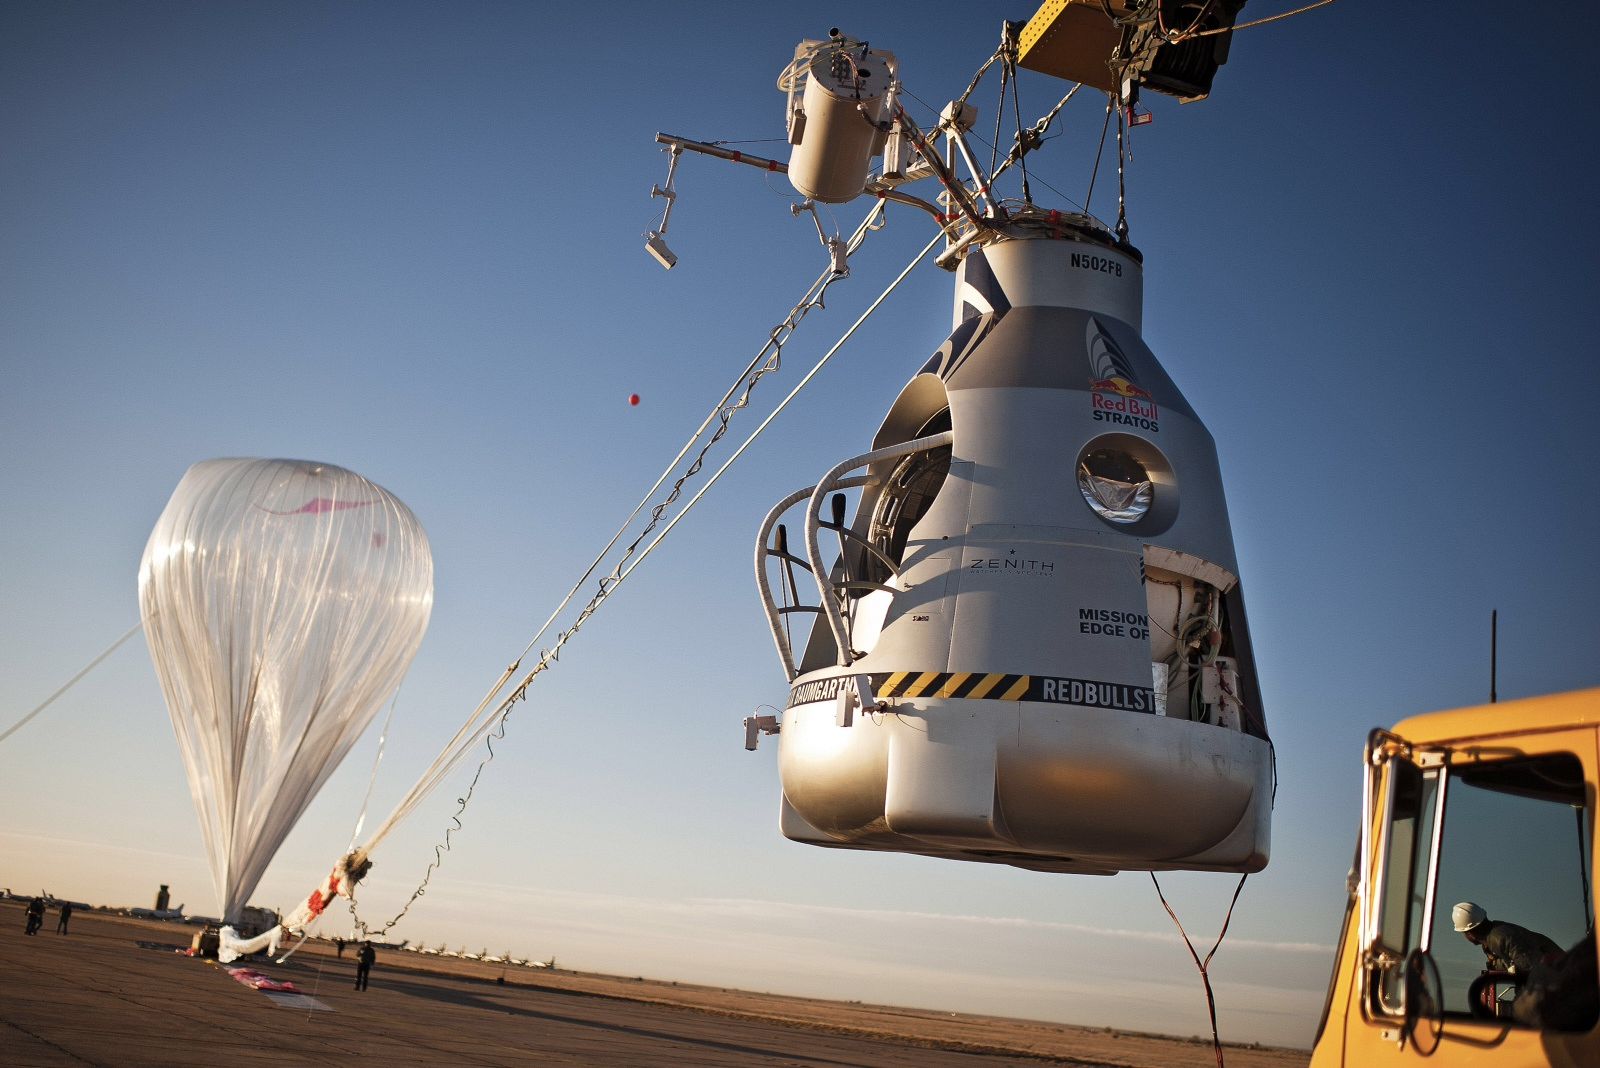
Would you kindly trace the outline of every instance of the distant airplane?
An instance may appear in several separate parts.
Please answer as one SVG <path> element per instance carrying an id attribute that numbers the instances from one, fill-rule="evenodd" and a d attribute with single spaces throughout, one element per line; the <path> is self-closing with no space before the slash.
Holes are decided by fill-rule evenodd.
<path id="1" fill-rule="evenodd" d="M 184 905 L 181 904 L 173 908 L 164 909 L 134 908 L 129 911 L 129 915 L 138 918 L 162 920 L 185 920 Z"/>

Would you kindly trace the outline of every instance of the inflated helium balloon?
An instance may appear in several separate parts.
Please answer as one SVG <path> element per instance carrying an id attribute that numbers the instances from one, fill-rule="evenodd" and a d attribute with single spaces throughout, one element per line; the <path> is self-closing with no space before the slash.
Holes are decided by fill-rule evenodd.
<path id="1" fill-rule="evenodd" d="M 184 475 L 152 532 L 141 563 L 138 587 L 146 634 L 189 778 L 225 920 L 235 921 L 282 841 L 383 703 L 395 692 L 423 637 L 432 608 L 432 559 L 427 537 L 411 510 L 381 487 L 339 466 L 294 460 L 222 459 L 197 463 Z"/>

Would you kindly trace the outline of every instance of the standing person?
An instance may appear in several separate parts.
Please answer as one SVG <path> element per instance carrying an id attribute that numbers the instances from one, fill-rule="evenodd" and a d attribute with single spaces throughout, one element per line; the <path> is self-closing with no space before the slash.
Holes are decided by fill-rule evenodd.
<path id="1" fill-rule="evenodd" d="M 56 933 L 64 935 L 68 933 L 68 926 L 74 908 L 70 902 L 63 902 L 60 909 Z"/>
<path id="2" fill-rule="evenodd" d="M 42 897 L 36 896 L 30 900 L 26 910 L 26 918 L 25 935 L 35 935 L 42 926 L 45 910 L 45 905 Z"/>
<path id="3" fill-rule="evenodd" d="M 355 990 L 364 991 L 368 988 L 369 974 L 372 966 L 375 961 L 376 953 L 369 940 L 362 944 L 357 956 L 358 964 L 355 985 Z"/>
<path id="4" fill-rule="evenodd" d="M 341 937 L 335 938 L 336 954 L 338 958 L 342 959 L 346 944 L 346 940 Z"/>

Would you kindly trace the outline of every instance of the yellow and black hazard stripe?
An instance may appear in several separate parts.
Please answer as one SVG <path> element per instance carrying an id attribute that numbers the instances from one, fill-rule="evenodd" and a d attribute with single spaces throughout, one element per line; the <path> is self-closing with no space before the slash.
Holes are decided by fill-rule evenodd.
<path id="1" fill-rule="evenodd" d="M 1002 700 L 1009 701 L 1022 700 L 1032 686 L 1032 675 L 971 672 L 925 672 L 904 671 L 872 676 L 874 692 L 878 697 L 925 697 Z"/>
<path id="2" fill-rule="evenodd" d="M 1157 711 L 1153 689 L 1137 685 L 1045 675 L 972 672 L 931 672 L 903 671 L 870 674 L 873 694 L 880 698 L 914 698 L 1027 701 L 1149 713 Z M 788 706 L 834 699 L 852 676 L 845 674 L 811 680 L 792 686 Z"/>

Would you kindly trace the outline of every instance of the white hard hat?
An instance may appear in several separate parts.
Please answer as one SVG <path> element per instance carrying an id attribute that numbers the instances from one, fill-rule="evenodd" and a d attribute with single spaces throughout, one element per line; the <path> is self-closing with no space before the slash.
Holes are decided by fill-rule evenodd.
<path id="1" fill-rule="evenodd" d="M 1476 903 L 1468 901 L 1458 903 L 1452 907 L 1452 919 L 1454 930 L 1458 932 L 1466 932 L 1487 921 L 1487 915 L 1484 909 Z"/>

